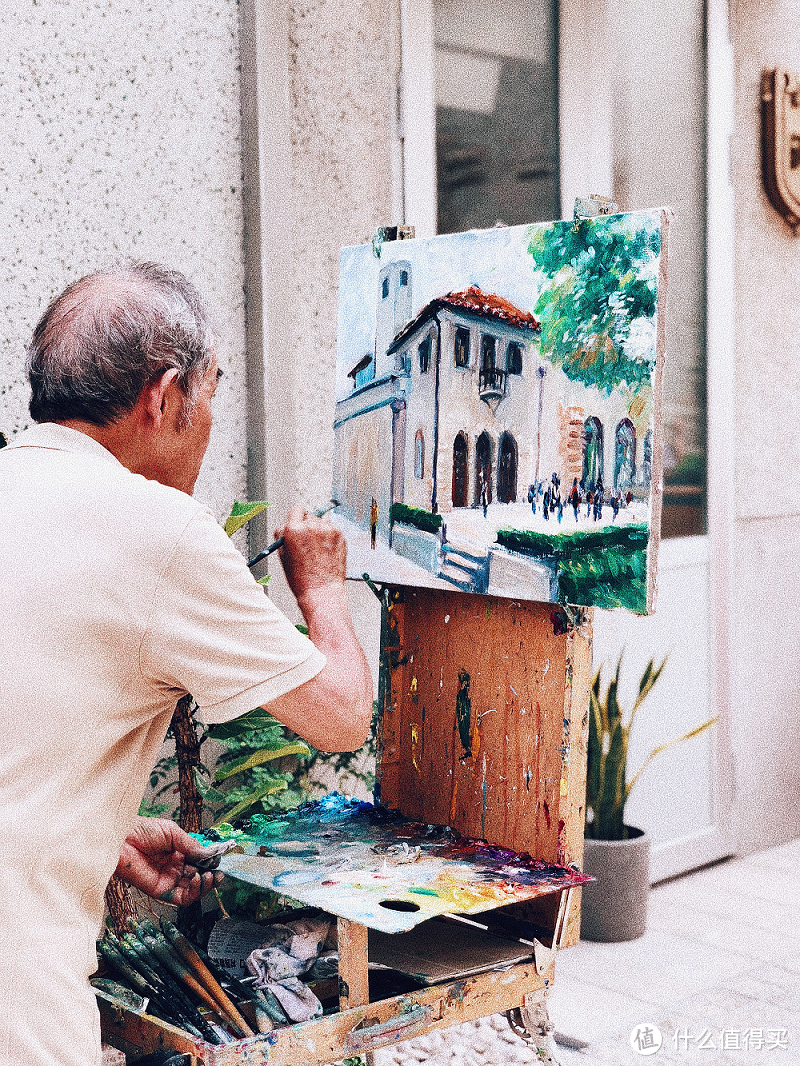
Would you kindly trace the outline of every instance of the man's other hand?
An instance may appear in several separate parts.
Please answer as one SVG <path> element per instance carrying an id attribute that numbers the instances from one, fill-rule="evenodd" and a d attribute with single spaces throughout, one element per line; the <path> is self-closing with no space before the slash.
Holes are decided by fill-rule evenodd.
<path id="1" fill-rule="evenodd" d="M 200 872 L 191 860 L 208 860 L 209 851 L 172 821 L 158 818 L 138 817 L 136 823 L 124 842 L 115 873 L 123 880 L 155 899 L 181 906 L 194 902 L 222 881 L 222 872 Z"/>

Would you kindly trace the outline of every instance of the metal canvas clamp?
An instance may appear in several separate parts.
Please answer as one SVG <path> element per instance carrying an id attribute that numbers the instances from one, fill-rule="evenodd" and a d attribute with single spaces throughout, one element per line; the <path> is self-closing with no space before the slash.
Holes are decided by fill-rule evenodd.
<path id="1" fill-rule="evenodd" d="M 372 240 L 372 250 L 376 258 L 380 258 L 381 254 L 381 247 L 383 243 L 400 240 L 413 239 L 415 236 L 415 227 L 407 225 L 397 226 L 378 226 Z"/>
<path id="2" fill-rule="evenodd" d="M 619 209 L 617 203 L 610 198 L 593 192 L 587 197 L 576 197 L 574 204 L 574 219 L 598 217 L 617 213 Z"/>

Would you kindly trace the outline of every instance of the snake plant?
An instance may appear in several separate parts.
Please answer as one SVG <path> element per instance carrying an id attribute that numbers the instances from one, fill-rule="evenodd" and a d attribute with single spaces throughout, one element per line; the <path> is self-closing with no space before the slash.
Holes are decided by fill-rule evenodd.
<path id="1" fill-rule="evenodd" d="M 626 765 L 630 733 L 635 717 L 643 702 L 658 680 L 667 662 L 666 657 L 657 668 L 651 658 L 639 682 L 639 692 L 633 707 L 627 717 L 618 701 L 618 690 L 622 659 L 621 655 L 614 675 L 602 699 L 600 693 L 600 670 L 596 673 L 591 686 L 590 699 L 585 837 L 610 841 L 627 839 L 627 828 L 624 822 L 625 805 L 632 789 L 644 769 L 655 756 L 685 740 L 695 737 L 710 727 L 717 719 L 713 718 L 675 739 L 653 749 L 630 781 L 626 780 Z"/>

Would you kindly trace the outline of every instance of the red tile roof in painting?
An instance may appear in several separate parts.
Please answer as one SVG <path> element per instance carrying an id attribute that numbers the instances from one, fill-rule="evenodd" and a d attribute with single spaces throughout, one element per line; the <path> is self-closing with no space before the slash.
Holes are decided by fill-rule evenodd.
<path id="1" fill-rule="evenodd" d="M 519 328 L 540 330 L 540 324 L 533 314 L 521 311 L 508 300 L 492 294 L 483 293 L 481 289 L 474 285 L 462 292 L 449 293 L 438 300 L 442 305 L 455 307 L 473 312 L 485 317 L 497 319 Z"/>
<path id="2" fill-rule="evenodd" d="M 490 293 L 484 293 L 479 287 L 472 285 L 465 291 L 448 293 L 431 301 L 423 307 L 411 321 L 407 323 L 394 339 L 387 350 L 389 354 L 397 350 L 408 337 L 426 320 L 435 316 L 441 308 L 450 308 L 491 320 L 500 321 L 516 328 L 540 332 L 540 323 L 533 314 L 522 311 L 506 299 Z"/>

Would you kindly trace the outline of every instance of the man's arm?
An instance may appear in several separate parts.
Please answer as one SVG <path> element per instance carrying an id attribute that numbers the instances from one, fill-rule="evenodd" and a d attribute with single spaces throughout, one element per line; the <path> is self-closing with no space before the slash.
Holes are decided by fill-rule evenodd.
<path id="1" fill-rule="evenodd" d="M 328 520 L 306 515 L 302 508 L 296 507 L 290 512 L 285 528 L 275 532 L 286 540 L 280 555 L 287 579 L 308 627 L 310 639 L 327 658 L 327 664 L 312 680 L 268 703 L 265 708 L 278 719 L 322 751 L 345 751 L 358 749 L 364 742 L 371 726 L 373 691 L 370 671 L 352 625 L 345 588 L 346 546 L 343 536 Z"/>

